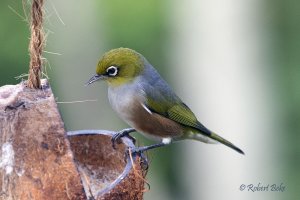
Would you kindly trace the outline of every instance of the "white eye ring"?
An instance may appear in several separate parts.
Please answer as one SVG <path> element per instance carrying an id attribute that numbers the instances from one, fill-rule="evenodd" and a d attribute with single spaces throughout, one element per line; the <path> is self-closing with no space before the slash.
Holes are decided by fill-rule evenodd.
<path id="1" fill-rule="evenodd" d="M 109 76 L 116 76 L 118 72 L 118 68 L 114 66 L 111 66 L 107 68 L 106 71 Z"/>

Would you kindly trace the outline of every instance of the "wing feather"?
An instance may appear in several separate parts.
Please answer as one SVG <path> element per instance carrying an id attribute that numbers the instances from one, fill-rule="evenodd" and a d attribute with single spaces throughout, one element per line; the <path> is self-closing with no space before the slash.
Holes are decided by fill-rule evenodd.
<path id="1" fill-rule="evenodd" d="M 148 66 L 147 70 L 144 77 L 145 82 L 140 83 L 144 91 L 146 101 L 144 103 L 150 111 L 159 114 L 176 122 L 184 126 L 190 127 L 198 130 L 206 135 L 210 135 L 212 131 L 210 131 L 199 122 L 194 114 L 187 105 L 183 103 L 181 99 L 177 96 L 169 86 L 152 67 L 153 66 Z M 146 76 L 146 74 L 152 74 L 152 76 Z"/>
<path id="2" fill-rule="evenodd" d="M 176 101 L 169 101 L 161 94 L 160 93 L 160 98 L 155 100 L 150 96 L 147 96 L 147 101 L 145 104 L 150 111 L 159 114 L 180 124 L 184 126 L 190 127 L 196 129 L 200 131 L 206 135 L 210 135 L 212 133 L 208 129 L 199 122 L 194 114 L 187 105 L 186 105 L 177 97 Z"/>

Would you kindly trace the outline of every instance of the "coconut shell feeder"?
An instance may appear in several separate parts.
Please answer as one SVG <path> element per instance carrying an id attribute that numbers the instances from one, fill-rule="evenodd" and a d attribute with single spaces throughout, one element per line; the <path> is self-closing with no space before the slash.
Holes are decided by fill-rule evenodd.
<path id="1" fill-rule="evenodd" d="M 0 194 L 0 199 L 41 199 L 45 200 L 62 199 L 142 199 L 144 188 L 144 179 L 146 171 L 141 168 L 139 157 L 133 157 L 132 160 L 125 154 L 126 149 L 135 146 L 129 138 L 122 138 L 122 142 L 113 149 L 111 143 L 111 136 L 115 133 L 110 131 L 100 130 L 73 131 L 66 133 L 51 90 L 46 80 L 42 80 L 42 90 L 37 90 L 28 88 L 25 83 L 0 87 L 0 131 L 1 135 L 0 142 L 1 147 L 0 160 L 0 174 L 1 178 L 0 183 L 2 190 Z"/>
<path id="2" fill-rule="evenodd" d="M 49 200 L 58 199 L 83 200 L 112 200 L 142 200 L 143 196 L 146 170 L 142 168 L 140 156 L 128 156 L 127 150 L 135 146 L 129 138 L 121 138 L 121 142 L 116 145 L 116 149 L 112 148 L 111 137 L 115 132 L 103 130 L 96 130 L 66 131 L 50 86 L 47 80 L 41 78 L 42 62 L 41 55 L 44 41 L 42 29 L 43 15 L 43 0 L 32 0 L 31 15 L 31 39 L 29 47 L 31 60 L 30 61 L 29 79 L 16 85 L 7 85 L 0 87 L 0 185 L 1 189 L 0 194 L 0 200 L 19 199 Z"/>

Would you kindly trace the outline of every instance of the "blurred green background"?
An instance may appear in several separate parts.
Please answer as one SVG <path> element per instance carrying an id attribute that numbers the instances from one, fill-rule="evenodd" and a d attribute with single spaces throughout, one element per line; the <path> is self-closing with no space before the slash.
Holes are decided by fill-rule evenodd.
<path id="1" fill-rule="evenodd" d="M 149 152 L 151 163 L 147 178 L 151 186 L 151 190 L 145 194 L 145 199 L 188 199 L 253 199 L 297 199 L 300 195 L 300 52 L 300 1 L 247 1 L 227 0 L 221 1 L 211 0 L 163 1 L 159 0 L 143 1 L 131 0 L 65 1 L 54 0 L 46 2 L 45 17 L 45 31 L 47 35 L 47 43 L 44 54 L 46 71 L 58 102 L 98 99 L 94 102 L 63 104 L 59 105 L 67 130 L 84 129 L 99 129 L 118 130 L 127 127 L 110 108 L 106 94 L 106 84 L 100 83 L 84 88 L 84 84 L 94 72 L 97 61 L 105 51 L 118 47 L 127 47 L 132 48 L 143 54 L 157 69 L 178 94 L 193 110 L 203 124 L 214 130 L 243 149 L 247 155 L 242 156 L 221 145 L 205 145 L 201 143 L 186 141 Z M 29 60 L 28 52 L 29 30 L 21 1 L 4 0 L 0 2 L 0 86 L 21 82 L 14 77 L 27 73 Z M 248 190 L 249 184 L 264 186 L 269 185 L 269 191 L 261 192 L 253 192 Z M 273 184 L 286 186 L 283 192 L 270 191 Z M 152 142 L 138 136 L 139 144 L 149 144 Z M 242 183 L 246 186 L 246 190 L 240 191 Z M 29 6 L 27 0 L 24 6 Z"/>

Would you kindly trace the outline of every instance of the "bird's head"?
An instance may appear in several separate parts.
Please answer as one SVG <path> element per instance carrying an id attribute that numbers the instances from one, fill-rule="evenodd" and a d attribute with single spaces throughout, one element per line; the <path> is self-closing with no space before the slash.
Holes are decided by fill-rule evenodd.
<path id="1" fill-rule="evenodd" d="M 87 85 L 99 80 L 105 80 L 109 86 L 119 86 L 127 83 L 133 80 L 140 75 L 144 68 L 144 60 L 142 55 L 131 49 L 127 48 L 118 48 L 109 51 L 104 54 L 98 63 L 96 70 L 96 74 L 87 82 Z"/>

